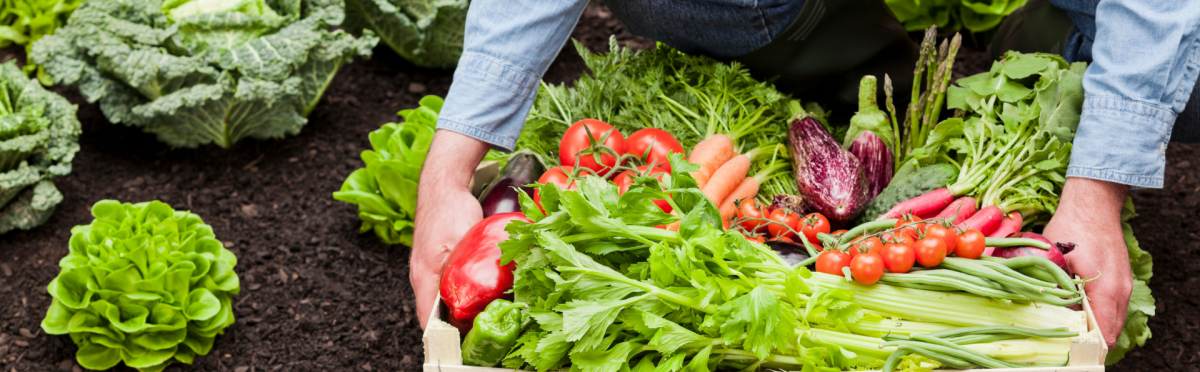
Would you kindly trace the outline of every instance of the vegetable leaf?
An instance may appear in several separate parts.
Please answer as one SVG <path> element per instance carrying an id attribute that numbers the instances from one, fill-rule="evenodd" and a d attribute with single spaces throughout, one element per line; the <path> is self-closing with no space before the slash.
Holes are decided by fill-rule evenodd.
<path id="1" fill-rule="evenodd" d="M 357 34 L 366 29 L 372 30 L 389 46 L 401 56 L 419 66 L 426 67 L 449 69 L 455 66 L 462 52 L 466 16 L 469 5 L 469 0 L 408 1 L 400 0 L 346 0 L 346 26 Z"/>

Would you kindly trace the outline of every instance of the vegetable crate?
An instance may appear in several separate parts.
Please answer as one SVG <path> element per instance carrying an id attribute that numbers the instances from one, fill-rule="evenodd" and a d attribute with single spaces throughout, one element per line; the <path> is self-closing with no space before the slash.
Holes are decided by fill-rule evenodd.
<path id="1" fill-rule="evenodd" d="M 425 359 L 423 372 L 489 372 L 512 371 L 504 368 L 488 368 L 463 365 L 461 345 L 463 335 L 459 335 L 459 330 L 443 320 L 447 318 L 449 312 L 438 297 L 423 336 Z M 1085 292 L 1083 302 L 1083 309 L 1081 322 L 1086 324 L 1086 332 L 1078 337 L 1072 338 L 1068 365 L 1059 367 L 1035 367 L 1008 369 L 995 369 L 991 371 L 1022 372 L 1101 372 L 1105 370 L 1104 362 L 1108 349 L 1092 311 Z M 1084 293 L 1081 285 L 1080 292 Z"/>

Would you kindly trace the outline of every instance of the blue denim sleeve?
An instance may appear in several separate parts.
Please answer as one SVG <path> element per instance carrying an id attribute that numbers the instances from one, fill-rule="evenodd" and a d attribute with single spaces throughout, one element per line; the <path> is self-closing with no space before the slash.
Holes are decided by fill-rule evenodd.
<path id="1" fill-rule="evenodd" d="M 537 92 L 540 79 L 563 46 L 586 5 L 587 0 L 548 1 L 526 0 L 473 0 L 467 13 L 464 40 L 464 49 L 454 74 L 452 83 L 439 117 L 437 128 L 457 132 L 488 143 L 498 150 L 512 151 Z"/>
<path id="2" fill-rule="evenodd" d="M 1096 33 L 1091 52 L 1093 61 L 1084 77 L 1085 99 L 1067 176 L 1088 178 L 1113 182 L 1144 188 L 1162 188 L 1166 148 L 1177 114 L 1183 111 L 1197 79 L 1200 57 L 1200 0 L 1102 0 L 1096 10 Z"/>

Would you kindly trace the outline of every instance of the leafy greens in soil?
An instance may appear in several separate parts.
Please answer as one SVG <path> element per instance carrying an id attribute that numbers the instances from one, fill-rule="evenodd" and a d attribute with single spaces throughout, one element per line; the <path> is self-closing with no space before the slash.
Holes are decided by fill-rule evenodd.
<path id="1" fill-rule="evenodd" d="M 121 362 L 142 372 L 157 372 L 176 362 L 191 364 L 196 357 L 208 354 L 212 350 L 214 338 L 235 322 L 231 298 L 240 292 L 240 281 L 236 272 L 237 258 L 215 238 L 212 227 L 190 212 L 176 211 L 166 204 L 158 201 L 133 204 L 104 199 L 92 207 L 93 222 L 71 228 L 70 251 L 59 263 L 61 273 L 47 286 L 53 301 L 41 324 L 42 330 L 51 335 L 69 334 L 78 347 L 76 358 L 80 365 L 91 370 L 107 370 Z"/>
<path id="2" fill-rule="evenodd" d="M 372 30 L 389 46 L 398 54 L 418 66 L 448 69 L 454 68 L 462 52 L 465 23 L 469 0 L 346 0 L 346 27 L 357 34 L 366 29 Z"/>
<path id="3" fill-rule="evenodd" d="M 333 193 L 334 199 L 358 205 L 361 222 L 361 232 L 372 231 L 385 243 L 412 246 L 417 192 L 419 177 L 433 137 L 443 100 L 436 96 L 422 97 L 419 108 L 403 110 L 398 113 L 406 120 L 401 123 L 389 123 L 369 135 L 373 150 L 363 151 L 361 156 L 366 166 L 355 171 L 346 179 L 339 191 Z"/>
<path id="4" fill-rule="evenodd" d="M 80 148 L 78 142 L 81 126 L 76 116 L 76 107 L 61 96 L 43 89 L 39 83 L 26 77 L 14 60 L 0 65 L 0 235 L 15 229 L 30 229 L 44 223 L 64 197 L 52 183 L 53 178 L 69 174 L 72 169 L 71 162 Z"/>
<path id="5" fill-rule="evenodd" d="M 27 55 L 31 52 L 32 44 L 46 35 L 53 34 L 55 30 L 65 25 L 73 10 L 80 6 L 84 0 L 0 0 L 0 48 L 7 47 L 12 44 L 24 45 Z M 37 71 L 37 76 L 40 82 L 46 85 L 51 85 L 52 81 L 41 67 L 30 63 L 23 68 L 25 72 Z"/>
<path id="6" fill-rule="evenodd" d="M 356 56 L 369 56 L 378 39 L 368 33 L 357 39 L 342 30 L 330 31 L 329 27 L 341 24 L 344 14 L 341 0 L 304 0 L 213 2 L 198 0 L 130 0 L 126 1 L 89 1 L 75 11 L 67 26 L 35 43 L 30 59 L 44 66 L 57 84 L 78 84 L 81 93 L 89 102 L 98 103 L 110 122 L 139 127 L 174 147 L 195 147 L 209 143 L 228 148 L 242 138 L 277 138 L 298 133 L 339 67 Z"/>
<path id="7" fill-rule="evenodd" d="M 574 45 L 592 74 L 585 74 L 570 87 L 543 83 L 516 147 L 528 149 L 548 159 L 557 159 L 558 142 L 567 128 L 575 122 L 587 118 L 597 119 L 612 125 L 626 136 L 641 128 L 658 128 L 671 133 L 688 151 L 700 141 L 714 134 L 726 134 L 732 139 L 739 154 L 760 147 L 781 148 L 778 144 L 785 143 L 791 111 L 789 107 L 790 97 L 777 91 L 771 83 L 757 81 L 737 62 L 723 63 L 708 57 L 686 55 L 661 43 L 653 50 L 635 51 L 619 48 L 614 37 L 607 54 L 593 54 L 578 41 Z M 759 195 L 768 205 L 774 194 L 797 194 L 790 167 L 790 154 L 779 153 L 764 157 L 750 168 L 749 174 L 756 174 L 765 167 L 782 164 L 787 171 L 777 173 L 764 184 Z"/>

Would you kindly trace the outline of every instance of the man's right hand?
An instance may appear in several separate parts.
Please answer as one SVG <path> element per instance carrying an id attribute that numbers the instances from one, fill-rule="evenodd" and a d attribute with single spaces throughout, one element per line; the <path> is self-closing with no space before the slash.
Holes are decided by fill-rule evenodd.
<path id="1" fill-rule="evenodd" d="M 455 132 L 438 130 L 434 137 L 423 168 L 418 188 L 418 195 L 413 246 L 410 259 L 410 280 L 416 297 L 418 317 L 423 330 L 426 326 L 439 291 L 442 269 L 451 252 L 467 230 L 482 219 L 482 208 L 468 187 L 476 167 L 489 148 L 489 144 Z"/>

